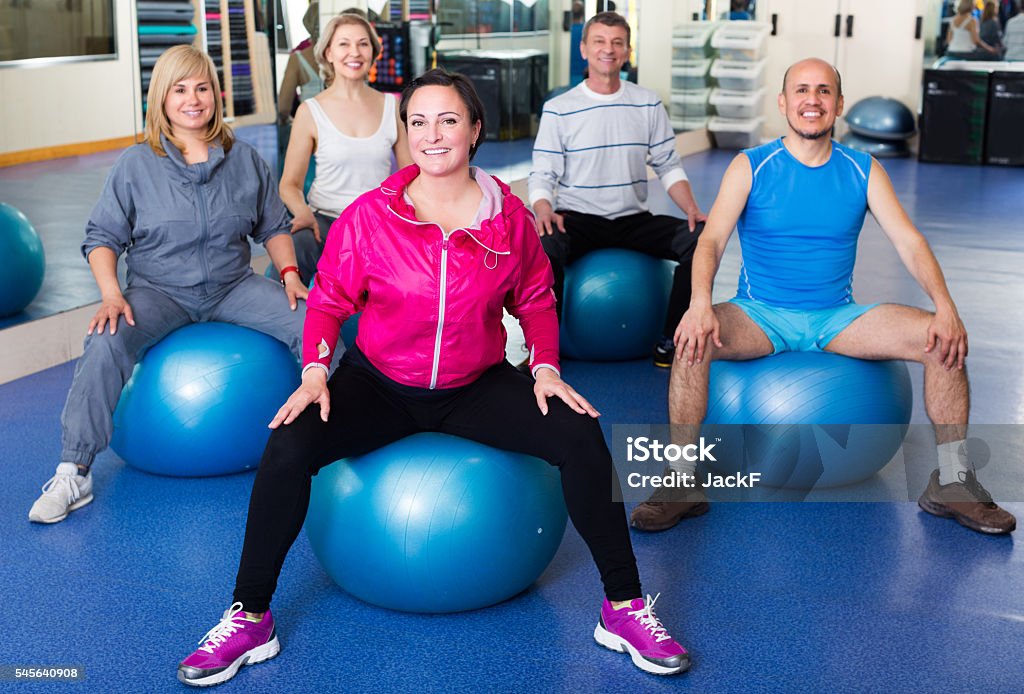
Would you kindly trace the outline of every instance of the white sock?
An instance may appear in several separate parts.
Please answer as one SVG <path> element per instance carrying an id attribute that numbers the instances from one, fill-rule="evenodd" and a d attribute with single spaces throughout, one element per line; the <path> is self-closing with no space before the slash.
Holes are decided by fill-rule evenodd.
<path id="1" fill-rule="evenodd" d="M 678 475 L 687 474 L 692 481 L 696 476 L 696 461 L 690 461 L 680 458 L 679 460 L 671 461 L 670 464 L 670 468 Z"/>
<path id="2" fill-rule="evenodd" d="M 943 485 L 964 481 L 960 473 L 965 473 L 971 469 L 969 462 L 960 451 L 965 449 L 965 440 L 958 440 L 937 445 L 938 457 L 939 482 Z"/>

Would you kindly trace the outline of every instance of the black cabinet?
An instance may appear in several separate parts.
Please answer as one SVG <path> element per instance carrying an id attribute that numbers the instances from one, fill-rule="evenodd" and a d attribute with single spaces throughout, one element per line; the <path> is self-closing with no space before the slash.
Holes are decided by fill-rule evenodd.
<path id="1" fill-rule="evenodd" d="M 532 116 L 538 110 L 534 106 L 546 91 L 547 75 L 546 53 L 529 50 L 501 50 L 481 51 L 460 50 L 438 53 L 438 64 L 451 72 L 461 73 L 472 80 L 485 109 L 485 138 L 493 140 L 509 140 L 532 136 Z"/>
<path id="2" fill-rule="evenodd" d="M 1024 72 L 994 72 L 990 79 L 988 99 L 984 162 L 988 164 L 1011 165 L 1024 165 Z"/>
<path id="3" fill-rule="evenodd" d="M 989 73 L 980 71 L 926 70 L 924 74 L 924 94 L 920 127 L 919 160 L 926 162 L 939 162 L 965 164 L 983 164 L 989 84 Z"/>

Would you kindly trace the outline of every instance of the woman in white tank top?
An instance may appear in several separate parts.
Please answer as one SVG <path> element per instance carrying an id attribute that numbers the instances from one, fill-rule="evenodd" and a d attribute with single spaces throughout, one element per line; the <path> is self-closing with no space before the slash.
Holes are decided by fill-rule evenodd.
<path id="1" fill-rule="evenodd" d="M 301 277 L 307 283 L 314 273 L 330 227 L 343 210 L 358 196 L 374 188 L 391 173 L 393 153 L 399 169 L 411 163 L 404 127 L 398 118 L 395 97 L 375 90 L 366 83 L 367 76 L 381 50 L 379 40 L 367 20 L 358 14 L 346 12 L 335 17 L 329 22 L 313 50 L 325 80 L 325 89 L 315 97 L 300 103 L 292 128 L 279 189 L 281 198 L 293 216 L 292 231 Z M 306 199 L 303 188 L 311 156 L 315 156 L 315 176 Z"/>
<path id="2" fill-rule="evenodd" d="M 961 0 L 957 9 L 957 13 L 950 21 L 947 36 L 947 57 L 958 59 L 982 59 L 987 58 L 995 60 L 999 59 L 998 51 L 980 39 L 977 22 L 972 15 L 974 4 L 972 0 Z"/>

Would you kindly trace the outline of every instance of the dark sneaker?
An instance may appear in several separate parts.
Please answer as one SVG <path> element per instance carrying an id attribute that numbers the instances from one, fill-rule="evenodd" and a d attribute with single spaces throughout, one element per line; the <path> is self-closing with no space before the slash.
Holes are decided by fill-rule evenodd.
<path id="1" fill-rule="evenodd" d="M 671 675 L 686 671 L 691 664 L 688 652 L 670 636 L 652 610 L 657 597 L 648 596 L 646 601 L 641 598 L 634 599 L 629 606 L 616 610 L 607 599 L 603 602 L 599 624 L 595 627 L 594 638 L 601 645 L 613 651 L 627 653 L 638 668 L 650 673 L 660 675 Z"/>
<path id="2" fill-rule="evenodd" d="M 655 366 L 663 368 L 671 368 L 675 350 L 675 345 L 672 337 L 662 337 L 654 347 L 653 356 L 653 361 Z"/>
<path id="3" fill-rule="evenodd" d="M 929 513 L 941 517 L 953 518 L 962 525 L 970 529 L 987 534 L 1003 534 L 1012 532 L 1016 526 L 1016 521 L 1014 516 L 994 503 L 991 496 L 978 481 L 973 470 L 960 473 L 961 481 L 945 485 L 939 484 L 939 473 L 936 469 L 931 475 L 928 484 L 918 501 L 920 508 Z"/>
<path id="4" fill-rule="evenodd" d="M 630 515 L 630 525 L 639 530 L 654 532 L 666 530 L 673 527 L 683 519 L 699 516 L 707 513 L 710 507 L 702 487 L 698 486 L 691 488 L 658 487 L 649 499 L 635 506 Z"/>
<path id="5" fill-rule="evenodd" d="M 221 621 L 200 640 L 198 649 L 179 664 L 178 671 L 178 680 L 190 686 L 205 687 L 221 683 L 233 678 L 242 666 L 256 664 L 274 657 L 279 653 L 280 648 L 272 615 L 269 609 L 258 622 L 251 620 L 242 610 L 242 603 L 236 602 L 225 612 Z"/>

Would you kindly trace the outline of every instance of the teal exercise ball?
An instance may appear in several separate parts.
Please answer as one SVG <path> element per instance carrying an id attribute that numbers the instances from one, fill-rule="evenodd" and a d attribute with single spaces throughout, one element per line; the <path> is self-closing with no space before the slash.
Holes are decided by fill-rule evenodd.
<path id="1" fill-rule="evenodd" d="M 128 465 L 150 473 L 180 477 L 205 477 L 239 472 L 257 467 L 270 434 L 267 424 L 300 382 L 298 362 L 283 342 L 257 331 L 224 322 L 195 323 L 177 329 L 149 349 L 138 363 L 123 390 L 114 415 L 114 430 L 111 447 Z"/>
<path id="2" fill-rule="evenodd" d="M 803 489 L 835 487 L 863 481 L 883 468 L 899 450 L 908 428 L 912 409 L 913 393 L 907 365 L 901 361 L 867 361 L 829 353 L 789 352 L 750 361 L 716 361 L 711 364 L 707 414 L 702 436 L 715 442 L 715 461 L 706 461 L 720 473 L 761 473 L 760 484 L 775 488 Z"/>
<path id="3" fill-rule="evenodd" d="M 348 593 L 366 602 L 393 610 L 422 613 L 448 613 L 482 608 L 512 598 L 535 582 L 548 565 L 560 545 L 567 521 L 558 469 L 541 460 L 439 433 L 419 433 L 357 458 L 338 461 L 322 469 L 314 478 L 305 528 L 313 550 L 329 576 Z"/>
<path id="4" fill-rule="evenodd" d="M 26 216 L 16 208 L 6 203 L 0 203 L 0 256 L 4 263 L 4 271 L 0 275 L 0 318 L 19 313 L 33 301 L 42 285 L 45 271 L 45 257 L 42 242 L 38 234 Z"/>
<path id="5" fill-rule="evenodd" d="M 566 268 L 560 335 L 560 350 L 563 355 L 574 359 L 596 361 L 616 361 L 648 357 L 662 333 L 676 263 L 633 251 L 621 249 L 602 249 L 587 254 Z"/>

